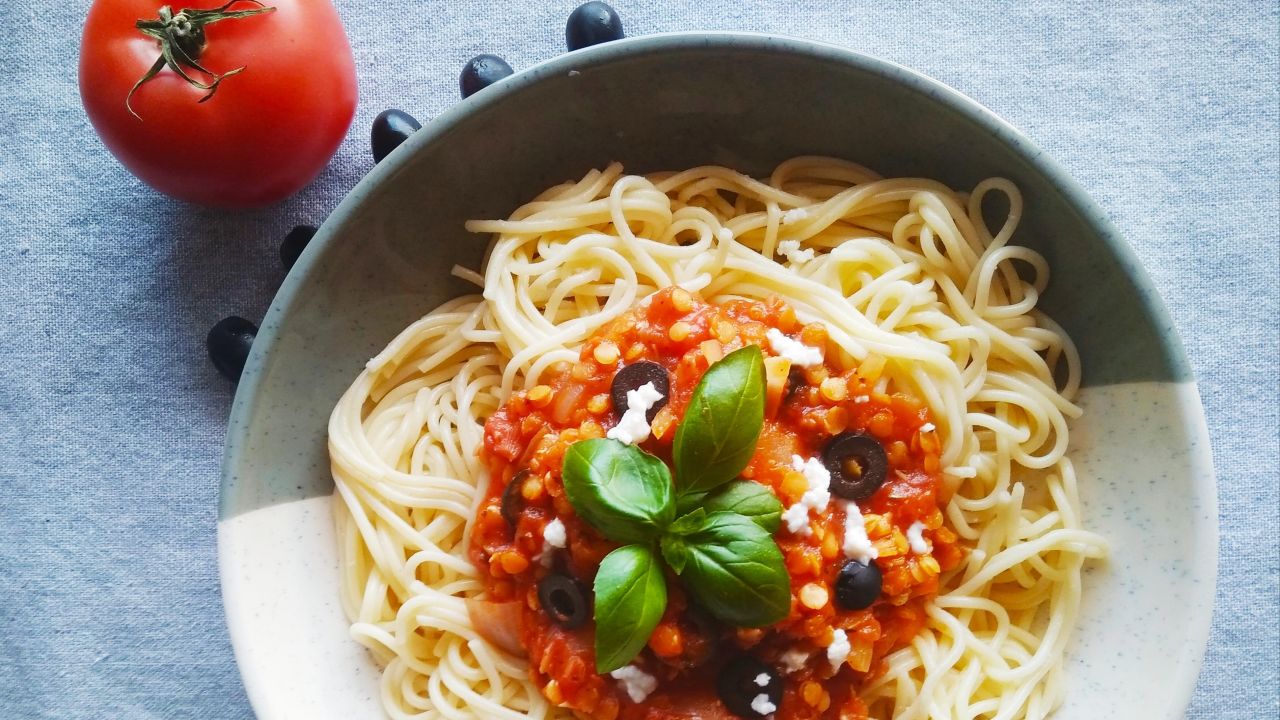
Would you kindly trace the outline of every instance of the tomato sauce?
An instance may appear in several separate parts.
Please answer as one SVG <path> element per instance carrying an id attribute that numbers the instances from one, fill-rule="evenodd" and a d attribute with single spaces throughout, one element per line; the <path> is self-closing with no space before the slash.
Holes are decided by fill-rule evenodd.
<path id="1" fill-rule="evenodd" d="M 883 657 L 906 644 L 925 626 L 925 605 L 938 591 L 938 574 L 958 565 L 964 550 L 943 523 L 938 440 L 925 405 L 914 397 L 874 391 L 885 363 L 874 357 L 854 367 L 840 367 L 841 354 L 820 323 L 801 324 L 790 306 L 776 299 L 710 305 L 677 287 L 654 295 L 586 341 L 578 361 L 552 368 L 542 385 L 517 393 L 486 421 L 483 455 L 493 480 L 479 507 L 471 549 L 492 600 L 522 602 L 520 635 L 529 657 L 532 677 L 550 701 L 605 720 L 662 720 L 734 718 L 716 696 L 715 675 L 727 655 L 744 650 L 781 671 L 784 693 L 774 717 L 783 720 L 856 720 L 867 715 L 856 688 L 883 670 Z M 881 597 L 870 608 L 850 612 L 835 605 L 835 580 L 845 560 L 842 550 L 844 514 L 834 499 L 825 513 L 814 513 L 808 537 L 780 528 L 775 536 L 792 579 L 792 608 L 786 619 L 764 629 L 738 629 L 721 626 L 689 604 L 678 577 L 668 572 L 669 605 L 635 664 L 658 679 L 657 689 L 639 704 L 632 701 L 614 678 L 595 674 L 592 623 L 569 631 L 554 623 L 540 607 L 535 583 L 553 567 L 591 586 L 596 566 L 616 546 L 575 516 L 559 477 L 564 451 L 576 441 L 604 436 L 620 415 L 610 400 L 610 384 L 619 367 L 642 360 L 659 363 L 670 372 L 670 399 L 651 422 L 651 437 L 639 446 L 670 464 L 673 435 L 696 385 L 711 363 L 748 343 L 761 346 L 766 358 L 766 419 L 754 455 L 741 477 L 769 486 L 785 507 L 797 502 L 809 486 L 791 464 L 792 456 L 816 457 L 830 438 L 844 431 L 865 431 L 885 447 L 890 471 L 883 486 L 860 506 L 883 578 Z M 766 334 L 771 327 L 824 352 L 825 363 L 800 370 L 772 352 Z M 567 544 L 544 565 L 543 528 L 556 517 L 566 526 Z M 508 483 L 521 471 L 517 520 L 514 527 L 502 517 L 502 497 Z M 834 671 L 825 654 L 836 630 L 845 630 L 851 649 L 847 659 Z M 907 528 L 919 520 L 932 550 L 915 555 L 906 540 Z"/>

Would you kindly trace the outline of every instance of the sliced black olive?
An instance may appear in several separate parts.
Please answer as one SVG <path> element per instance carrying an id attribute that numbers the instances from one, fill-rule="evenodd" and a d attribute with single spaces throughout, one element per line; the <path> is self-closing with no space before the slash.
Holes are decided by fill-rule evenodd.
<path id="1" fill-rule="evenodd" d="M 877 491 L 886 479 L 888 467 L 887 455 L 882 445 L 875 438 L 860 432 L 844 432 L 832 438 L 823 451 L 823 462 L 831 476 L 830 489 L 836 496 L 856 501 L 867 499 Z"/>
<path id="2" fill-rule="evenodd" d="M 784 395 L 784 399 L 789 399 L 800 389 L 806 386 L 806 378 L 803 371 L 800 368 L 792 366 L 788 375 L 786 387 Z"/>
<path id="3" fill-rule="evenodd" d="M 624 34 L 621 20 L 617 12 L 606 3 L 593 0 L 581 5 L 572 12 L 568 19 L 566 27 L 566 38 L 567 46 L 570 51 L 622 38 Z"/>
<path id="4" fill-rule="evenodd" d="M 210 359 L 219 373 L 233 382 L 238 382 L 258 331 L 258 327 L 248 320 L 238 316 L 230 316 L 220 321 L 211 328 L 205 341 Z"/>
<path id="5" fill-rule="evenodd" d="M 866 564 L 851 559 L 840 569 L 835 586 L 836 602 L 840 607 L 850 610 L 858 610 L 870 607 L 881 594 L 882 584 L 882 574 L 873 559 Z"/>
<path id="6" fill-rule="evenodd" d="M 640 361 L 627 366 L 617 372 L 614 377 L 611 388 L 611 396 L 615 413 L 621 417 L 628 408 L 627 393 L 651 382 L 662 396 L 646 413 L 647 420 L 651 422 L 662 407 L 669 401 L 670 393 L 669 376 L 667 370 L 657 363 L 646 361 Z"/>
<path id="7" fill-rule="evenodd" d="M 286 236 L 282 242 L 279 251 L 281 260 L 286 270 L 291 269 L 317 231 L 316 227 L 308 225 L 300 225 L 293 228 Z"/>
<path id="8" fill-rule="evenodd" d="M 521 490 L 524 481 L 529 474 L 529 470 L 520 470 L 512 478 L 504 489 L 502 495 L 500 509 L 503 518 L 514 528 L 517 524 L 520 512 L 523 507 L 524 499 Z"/>
<path id="9" fill-rule="evenodd" d="M 775 708 L 780 704 L 783 691 L 783 680 L 777 671 L 752 656 L 743 654 L 729 659 L 721 670 L 717 678 L 717 693 L 724 704 L 732 713 L 745 718 L 761 718 L 769 714 L 758 712 L 751 704 L 762 693 Z M 757 680 L 764 679 L 766 684 L 761 685 Z"/>
<path id="10" fill-rule="evenodd" d="M 420 122 L 412 116 L 405 112 L 397 109 L 388 109 L 380 113 L 374 120 L 371 130 L 371 148 L 375 162 L 379 162 L 387 156 L 401 144 L 414 132 L 421 128 Z"/>
<path id="11" fill-rule="evenodd" d="M 585 624 L 590 615 L 586 592 L 580 583 L 567 575 L 552 573 L 543 578 L 538 584 L 538 595 L 541 606 L 551 619 L 565 629 L 575 629 Z"/>
<path id="12" fill-rule="evenodd" d="M 460 88 L 461 96 L 465 98 L 513 74 L 513 68 L 502 58 L 491 54 L 481 54 L 468 61 L 464 67 L 460 76 Z"/>

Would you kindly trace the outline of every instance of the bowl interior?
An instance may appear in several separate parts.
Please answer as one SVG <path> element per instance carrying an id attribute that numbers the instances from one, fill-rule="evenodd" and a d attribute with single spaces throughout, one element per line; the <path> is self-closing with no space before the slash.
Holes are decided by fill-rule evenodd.
<path id="1" fill-rule="evenodd" d="M 220 554 L 229 627 L 250 698 L 261 718 L 367 716 L 377 711 L 377 667 L 349 637 L 337 600 L 337 561 L 333 538 L 325 428 L 329 411 L 363 364 L 408 324 L 446 299 L 471 290 L 448 273 L 455 263 L 479 269 L 487 239 L 464 231 L 465 219 L 502 217 L 543 189 L 619 159 L 631 173 L 717 163 L 758 174 L 795 155 L 821 154 L 854 160 L 887 175 L 925 176 L 965 189 L 990 176 L 1009 177 L 1023 191 L 1027 212 L 1014 240 L 1046 254 L 1053 279 L 1041 306 L 1070 332 L 1083 354 L 1086 416 L 1074 426 L 1072 456 L 1080 469 L 1087 523 L 1112 540 L 1114 559 L 1087 574 L 1083 612 L 1071 655 L 1071 685 L 1061 717 L 1180 717 L 1195 681 L 1210 621 L 1216 560 L 1216 513 L 1211 466 L 1199 400 L 1170 321 L 1134 258 L 1093 204 L 1025 139 L 967 98 L 908 70 L 833 47 L 773 37 L 726 34 L 681 34 L 625 40 L 566 55 L 527 70 L 459 104 L 423 129 L 370 173 L 331 216 L 287 279 L 269 312 L 240 385 L 228 433 L 220 512 Z"/>

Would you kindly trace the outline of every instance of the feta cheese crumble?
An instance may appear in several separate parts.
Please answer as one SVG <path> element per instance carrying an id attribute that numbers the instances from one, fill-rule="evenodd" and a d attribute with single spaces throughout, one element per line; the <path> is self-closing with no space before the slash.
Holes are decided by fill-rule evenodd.
<path id="1" fill-rule="evenodd" d="M 836 629 L 833 633 L 833 639 L 831 644 L 827 648 L 827 658 L 833 670 L 837 672 L 846 661 L 851 651 L 851 645 L 848 640 L 846 631 L 842 629 Z"/>
<path id="2" fill-rule="evenodd" d="M 830 474 L 820 460 L 816 458 L 805 459 L 797 455 L 793 455 L 791 465 L 792 469 L 802 474 L 807 483 L 808 488 L 799 501 L 783 511 L 781 518 L 790 532 L 802 536 L 808 536 L 812 533 L 809 523 L 809 510 L 824 511 L 830 502 L 831 495 L 829 490 Z"/>
<path id="3" fill-rule="evenodd" d="M 829 491 L 831 476 L 824 464 L 817 458 L 804 459 L 798 455 L 792 455 L 792 469 L 802 474 L 808 484 L 808 488 L 799 502 L 817 511 L 825 510 L 830 500 L 831 495 Z"/>
<path id="4" fill-rule="evenodd" d="M 766 687 L 769 683 L 769 675 L 766 673 L 759 673 L 754 680 L 755 684 L 760 687 Z"/>
<path id="5" fill-rule="evenodd" d="M 777 252 L 794 264 L 802 264 L 811 260 L 815 257 L 815 250 L 811 248 L 807 249 L 802 249 L 798 240 L 782 240 L 777 247 Z"/>
<path id="6" fill-rule="evenodd" d="M 926 432 L 931 432 L 935 430 L 936 426 L 932 423 L 926 423 L 920 427 L 919 431 L 923 433 Z"/>
<path id="7" fill-rule="evenodd" d="M 618 424 L 607 432 L 607 437 L 628 444 L 635 444 L 643 441 L 649 437 L 650 427 L 647 418 L 647 413 L 662 397 L 662 393 L 658 391 L 652 382 L 647 382 L 635 390 L 627 391 L 626 396 L 628 406 Z"/>
<path id="8" fill-rule="evenodd" d="M 804 208 L 794 208 L 784 212 L 781 219 L 782 225 L 791 225 L 802 221 L 808 218 L 808 211 Z"/>
<path id="9" fill-rule="evenodd" d="M 786 509 L 781 515 L 781 519 L 790 533 L 806 537 L 810 535 L 812 531 L 809 525 L 809 508 L 801 503 L 796 503 Z"/>
<path id="10" fill-rule="evenodd" d="M 794 648 L 783 652 L 779 657 L 778 661 L 784 671 L 788 673 L 794 673 L 804 667 L 808 660 L 810 655 L 807 651 L 798 648 Z"/>
<path id="11" fill-rule="evenodd" d="M 566 548 L 567 538 L 566 529 L 561 519 L 557 518 L 549 522 L 543 529 L 543 548 L 537 559 L 542 565 L 550 567 L 554 548 Z"/>
<path id="12" fill-rule="evenodd" d="M 559 518 L 555 518 L 544 527 L 543 534 L 544 542 L 552 547 L 558 548 L 562 548 L 566 547 L 567 538 L 565 525 Z"/>
<path id="13" fill-rule="evenodd" d="M 790 360 L 793 365 L 800 367 L 809 367 L 821 364 L 823 360 L 823 353 L 821 349 L 809 346 L 788 337 L 776 328 L 771 328 L 767 331 L 766 336 L 774 353 L 781 357 Z"/>
<path id="14" fill-rule="evenodd" d="M 854 397 L 853 401 L 857 404 L 865 403 L 870 401 L 870 395 L 859 395 Z"/>
<path id="15" fill-rule="evenodd" d="M 755 696 L 751 703 L 752 710 L 761 715 L 769 715 L 775 712 L 777 708 L 775 704 L 771 702 L 766 694 L 762 693 Z"/>
<path id="16" fill-rule="evenodd" d="M 650 675 L 634 665 L 628 665 L 611 672 L 610 676 L 619 681 L 623 689 L 634 703 L 641 703 L 657 688 L 657 681 L 654 676 Z"/>
<path id="17" fill-rule="evenodd" d="M 908 542 L 913 553 L 918 554 L 923 554 L 927 553 L 931 550 L 931 546 L 928 540 L 923 537 L 923 531 L 926 527 L 919 521 L 915 521 L 908 529 L 906 535 Z"/>
<path id="18" fill-rule="evenodd" d="M 845 556 L 868 566 L 872 560 L 878 557 L 878 551 L 871 542 L 866 532 L 865 521 L 856 502 L 846 500 L 843 505 L 845 512 L 844 536 L 842 549 Z"/>

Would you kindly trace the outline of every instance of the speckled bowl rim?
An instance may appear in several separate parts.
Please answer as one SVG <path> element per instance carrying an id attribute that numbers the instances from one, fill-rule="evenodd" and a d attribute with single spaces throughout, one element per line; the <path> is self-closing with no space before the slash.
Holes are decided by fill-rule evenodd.
<path id="1" fill-rule="evenodd" d="M 1013 126 L 970 97 L 945 84 L 906 67 L 827 43 L 763 33 L 711 31 L 661 33 L 619 40 L 556 56 L 530 67 L 462 101 L 430 121 L 362 178 L 327 218 L 283 282 L 268 311 L 254 343 L 231 409 L 229 428 L 248 427 L 265 360 L 273 350 L 281 320 L 289 314 L 313 266 L 329 251 L 337 231 L 373 192 L 409 165 L 417 151 L 479 111 L 550 77 L 622 59 L 686 48 L 718 48 L 798 55 L 840 64 L 882 77 L 922 93 L 976 124 L 1007 146 L 1054 185 L 1124 269 L 1127 278 L 1141 292 L 1148 314 L 1169 330 L 1159 338 L 1164 357 L 1185 378 L 1193 377 L 1187 357 L 1167 310 L 1138 259 L 1102 210 L 1066 171 Z M 1179 676 L 1168 678 L 1169 691 L 1183 710 L 1190 704 L 1207 645 L 1213 615 L 1205 615 L 1197 626 L 1186 629 L 1188 639 L 1195 644 L 1194 662 L 1183 664 Z M 242 449 L 237 435 L 227 431 L 219 497 L 219 519 L 233 506 L 231 469 L 240 466 Z M 1216 541 L 1196 565 L 1208 575 L 1197 579 L 1205 607 L 1215 607 L 1218 548 Z M 1211 472 L 1193 479 L 1198 495 L 1206 501 L 1210 537 L 1219 538 L 1216 481 Z M 236 630 L 236 597 L 223 593 L 224 607 L 237 663 L 249 647 Z M 1183 409 L 1202 436 L 1209 437 L 1201 403 Z M 234 570 L 219 534 L 219 569 L 223 583 Z M 254 680 L 242 677 L 248 690 Z"/>

